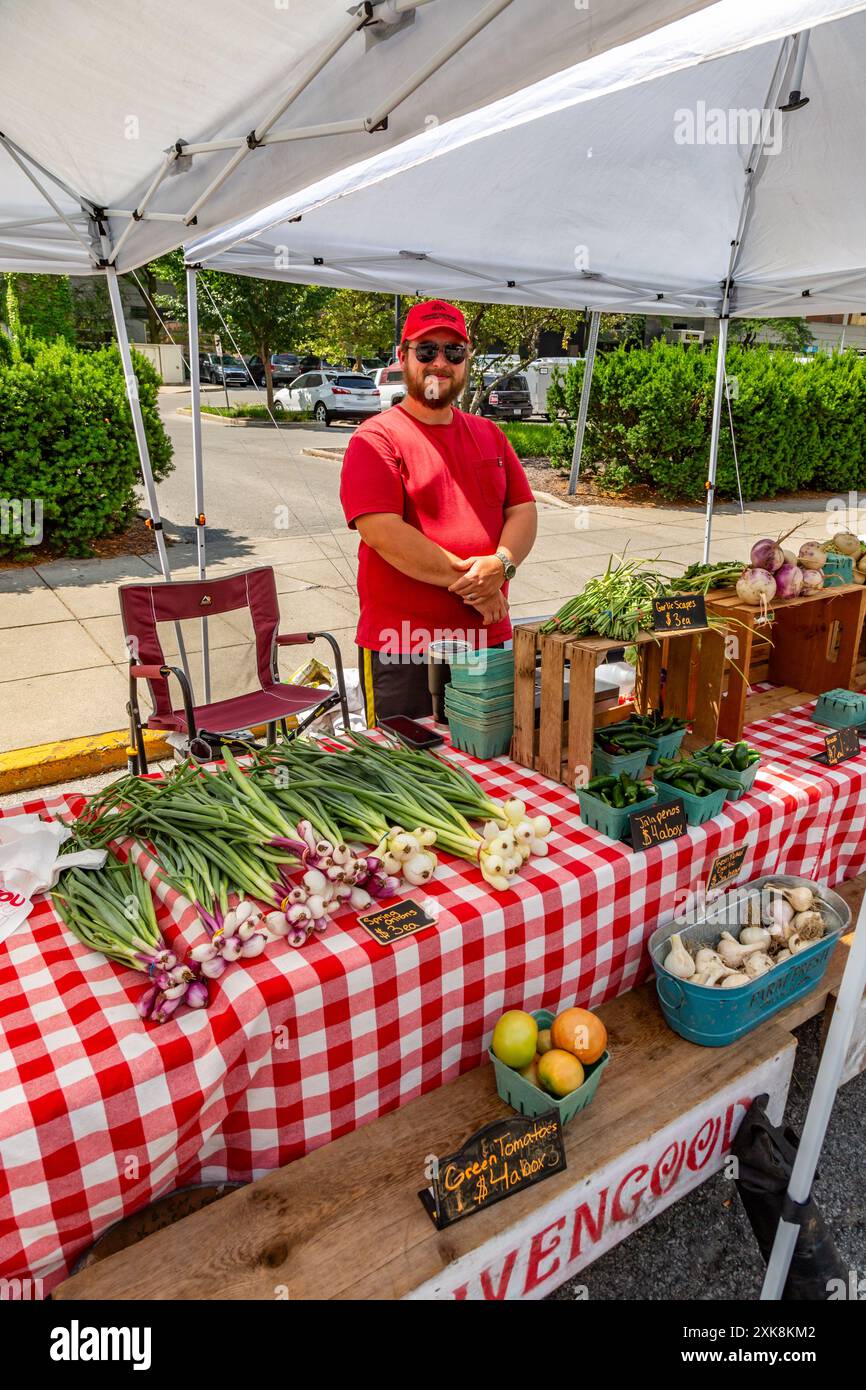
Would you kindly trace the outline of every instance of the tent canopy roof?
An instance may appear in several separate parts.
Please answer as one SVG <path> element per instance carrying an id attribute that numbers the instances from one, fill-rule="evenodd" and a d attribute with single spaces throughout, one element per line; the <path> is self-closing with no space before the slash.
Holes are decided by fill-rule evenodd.
<path id="1" fill-rule="evenodd" d="M 730 312 L 737 315 L 784 316 L 866 309 L 866 190 L 860 172 L 866 140 L 866 104 L 860 71 L 866 40 L 866 0 L 725 0 L 647 37 L 593 58 L 530 88 L 451 122 L 187 246 L 187 259 L 230 272 L 328 285 L 516 303 L 695 316 L 719 314 L 734 241 Z M 810 30 L 802 87 L 810 102 L 797 111 L 780 112 L 793 84 L 800 30 Z"/>
<path id="2" fill-rule="evenodd" d="M 535 0 L 372 0 L 367 5 L 340 0 L 185 0 L 38 0 L 5 0 L 0 13 L 0 209 L 0 270 L 89 273 L 104 252 L 86 212 L 94 208 L 111 210 L 103 223 L 120 272 L 181 244 L 191 234 L 187 219 L 205 194 L 193 228 L 200 233 L 264 206 L 278 189 L 288 193 L 415 135 L 436 119 L 443 122 L 708 4 L 710 0 L 610 0 L 585 8 L 564 1 L 539 7 Z M 13 160 L 17 154 L 57 202 L 53 210 Z M 223 144 L 177 161 L 175 146 L 181 140 L 192 146 Z M 210 193 L 221 171 L 236 160 L 238 166 Z M 251 132 L 265 142 L 250 150 L 245 139 Z M 324 127 L 330 132 L 300 137 L 299 132 Z"/>

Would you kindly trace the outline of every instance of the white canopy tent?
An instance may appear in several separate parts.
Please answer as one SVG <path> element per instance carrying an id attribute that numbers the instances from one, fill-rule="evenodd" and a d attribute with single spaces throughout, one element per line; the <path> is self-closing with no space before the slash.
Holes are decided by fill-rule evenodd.
<path id="1" fill-rule="evenodd" d="M 866 192 L 859 172 L 866 143 L 866 102 L 859 73 L 866 46 L 866 4 L 815 0 L 725 0 L 711 9 L 405 144 L 186 247 L 188 262 L 230 272 L 336 286 L 603 310 L 720 316 L 720 334 L 709 467 L 706 554 L 709 548 L 729 316 L 779 316 L 848 311 L 866 305 Z M 828 1035 L 761 1297 L 780 1298 L 799 1231 L 796 1208 L 807 1200 L 866 982 L 866 910 L 864 904 Z"/>
<path id="2" fill-rule="evenodd" d="M 602 6 L 567 3 L 538 6 L 534 0 L 286 0 L 188 0 L 180 9 L 174 0 L 61 0 L 5 0 L 0 18 L 0 141 L 52 195 L 52 209 L 26 180 L 0 164 L 0 269 L 86 273 L 104 256 L 90 214 L 101 209 L 110 262 L 121 273 L 181 244 L 192 226 L 204 231 L 258 210 L 279 190 L 287 193 L 421 132 L 433 121 L 443 122 L 708 4 L 710 0 L 606 0 Z"/>
<path id="3" fill-rule="evenodd" d="M 226 271 L 309 283 L 620 312 L 721 318 L 719 365 L 710 456 L 705 553 L 709 554 L 728 317 L 844 312 L 866 305 L 866 190 L 859 172 L 866 135 L 866 100 L 861 99 L 860 56 L 866 49 L 866 16 L 862 0 L 725 0 L 710 8 L 417 138 L 186 247 L 189 261 Z M 787 112 L 779 109 L 801 85 L 809 103 Z"/>
<path id="4" fill-rule="evenodd" d="M 6 0 L 0 10 L 0 271 L 104 276 L 108 285 L 148 503 L 163 576 L 171 577 L 116 276 L 182 244 L 191 227 L 204 231 L 263 207 L 276 187 L 285 192 L 404 141 L 433 122 L 449 120 L 580 60 L 706 6 L 711 0 L 606 0 L 601 8 L 568 3 L 546 6 L 541 23 L 536 0 L 261 0 L 187 0 L 180 11 L 174 0 Z M 196 501 L 200 572 L 204 575 L 204 513 Z M 191 371 L 197 421 L 199 360 L 192 354 Z M 200 441 L 196 449 L 196 476 L 200 482 Z"/>

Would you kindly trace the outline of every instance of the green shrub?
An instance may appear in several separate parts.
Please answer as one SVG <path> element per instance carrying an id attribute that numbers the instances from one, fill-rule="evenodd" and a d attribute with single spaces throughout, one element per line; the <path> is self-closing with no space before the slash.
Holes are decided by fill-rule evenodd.
<path id="1" fill-rule="evenodd" d="M 519 458 L 542 458 L 549 455 L 552 426 L 546 423 L 497 421 Z"/>
<path id="2" fill-rule="evenodd" d="M 854 353 L 818 356 L 803 364 L 791 354 L 762 347 L 749 350 L 731 344 L 727 356 L 727 374 L 732 387 L 730 405 L 744 500 L 754 500 L 808 488 L 830 491 L 856 489 L 866 478 L 866 363 Z M 617 492 L 634 485 L 650 485 L 662 498 L 694 501 L 704 498 L 708 466 L 716 354 L 658 342 L 643 350 L 618 350 L 596 358 L 581 469 L 582 476 L 594 476 L 605 491 Z M 562 409 L 574 420 L 579 405 L 583 366 L 580 362 L 553 382 L 548 400 L 551 410 Z M 737 497 L 737 481 L 727 410 L 723 405 L 716 489 L 720 497 Z M 574 438 L 574 424 L 561 420 L 552 427 L 550 462 L 561 467 L 570 464 Z"/>
<path id="3" fill-rule="evenodd" d="M 231 418 L 266 420 L 271 420 L 272 416 L 266 405 L 250 404 L 245 404 L 227 407 L 223 406 L 201 405 L 201 413 Z M 302 421 L 314 419 L 312 411 L 293 411 L 276 409 L 275 416 L 279 421 L 288 420 L 295 420 Z"/>
<path id="4" fill-rule="evenodd" d="M 93 540 L 115 533 L 129 523 L 135 511 L 141 474 L 119 352 L 113 347 L 86 354 L 59 340 L 49 343 L 27 343 L 23 354 L 14 351 L 12 362 L 0 362 L 0 498 L 41 502 L 44 541 L 54 549 L 72 555 L 86 555 Z M 160 378 L 151 364 L 138 354 L 133 354 L 140 401 L 154 475 L 158 482 L 171 472 L 172 447 L 158 413 L 157 394 Z M 26 538 L 8 524 L 9 508 L 5 512 L 7 523 L 0 532 L 0 555 L 26 557 Z"/>

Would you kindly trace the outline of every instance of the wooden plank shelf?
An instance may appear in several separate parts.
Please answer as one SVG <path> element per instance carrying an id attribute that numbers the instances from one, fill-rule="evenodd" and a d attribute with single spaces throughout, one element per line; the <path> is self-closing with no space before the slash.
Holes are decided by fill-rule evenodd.
<path id="1" fill-rule="evenodd" d="M 716 738 L 725 663 L 724 632 L 708 627 L 672 634 L 639 633 L 632 644 L 638 651 L 634 701 L 606 710 L 598 710 L 595 695 L 595 669 L 618 644 L 601 636 L 578 637 L 542 631 L 543 622 L 520 625 L 514 632 L 515 671 L 514 722 L 511 756 L 515 762 L 574 788 L 590 776 L 594 730 L 626 719 L 636 710 L 642 714 L 663 708 L 666 714 L 688 719 L 704 744 Z M 540 662 L 540 709 L 536 711 L 536 672 Z"/>
<path id="2" fill-rule="evenodd" d="M 728 653 L 718 724 L 718 736 L 735 741 L 741 737 L 746 718 L 746 705 L 749 682 L 767 680 L 778 686 L 795 688 L 805 696 L 817 695 L 834 688 L 857 689 L 855 682 L 866 609 L 866 585 L 842 585 L 825 588 L 816 594 L 787 600 L 775 600 L 770 606 L 767 620 L 763 622 L 759 609 L 743 604 L 736 594 L 718 591 L 707 596 L 707 612 L 730 620 Z M 760 638 L 768 636 L 772 646 Z"/>

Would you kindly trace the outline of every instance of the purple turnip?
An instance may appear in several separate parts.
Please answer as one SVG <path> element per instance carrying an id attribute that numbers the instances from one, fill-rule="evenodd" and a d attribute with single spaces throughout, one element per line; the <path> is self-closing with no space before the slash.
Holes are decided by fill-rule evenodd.
<path id="1" fill-rule="evenodd" d="M 737 583 L 736 590 L 739 597 L 748 605 L 765 607 L 776 596 L 776 583 L 773 575 L 761 567 L 754 566 L 744 570 Z"/>
<path id="2" fill-rule="evenodd" d="M 824 587 L 825 579 L 823 570 L 804 570 L 803 574 L 802 595 L 814 594 L 819 591 Z"/>
<path id="3" fill-rule="evenodd" d="M 803 589 L 804 571 L 797 565 L 785 563 L 773 575 L 776 585 L 776 596 L 780 599 L 788 599 L 798 597 Z"/>
<path id="4" fill-rule="evenodd" d="M 784 554 L 780 545 L 775 541 L 769 538 L 759 539 L 752 547 L 750 554 L 751 565 L 756 569 L 765 570 L 772 574 L 781 567 L 784 562 Z"/>

